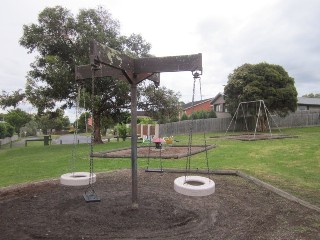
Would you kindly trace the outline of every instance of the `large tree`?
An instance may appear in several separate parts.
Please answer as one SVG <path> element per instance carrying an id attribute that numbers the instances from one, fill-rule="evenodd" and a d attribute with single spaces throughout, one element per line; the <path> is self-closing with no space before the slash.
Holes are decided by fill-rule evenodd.
<path id="1" fill-rule="evenodd" d="M 113 19 L 110 13 L 102 7 L 95 9 L 82 9 L 75 18 L 70 11 L 60 6 L 50 8 L 45 8 L 39 15 L 37 24 L 23 25 L 23 35 L 19 43 L 31 52 L 37 52 L 38 55 L 33 63 L 27 77 L 26 94 L 29 101 L 38 108 L 39 113 L 55 108 L 57 102 L 64 102 L 63 108 L 74 106 L 77 93 L 74 74 L 75 66 L 89 64 L 89 40 L 94 39 L 103 44 L 120 51 L 135 57 L 143 57 L 148 55 L 151 45 L 145 41 L 140 35 L 133 34 L 128 37 L 120 35 L 120 26 L 118 21 Z M 95 89 L 94 106 L 95 142 L 101 142 L 100 129 L 100 121 L 101 117 L 108 114 L 117 117 L 121 107 L 128 106 L 129 102 L 129 87 L 125 82 L 107 78 L 102 79 L 97 79 Z M 86 107 L 89 111 L 92 102 L 90 102 L 91 90 L 90 83 L 84 83 L 86 91 L 83 95 L 88 101 Z"/>
<path id="2" fill-rule="evenodd" d="M 180 94 L 178 91 L 177 93 L 165 87 L 160 87 L 156 88 L 153 84 L 144 84 L 139 87 L 140 99 L 139 103 L 139 107 L 147 112 L 149 116 L 156 120 L 160 123 L 165 123 L 178 118 L 181 107 L 179 100 Z"/>
<path id="3" fill-rule="evenodd" d="M 283 117 L 287 115 L 290 112 L 296 111 L 297 105 L 297 92 L 294 84 L 294 80 L 281 66 L 267 63 L 261 63 L 257 64 L 245 64 L 235 69 L 228 77 L 228 82 L 224 89 L 225 99 L 228 110 L 232 113 L 234 113 L 239 103 L 242 102 L 264 100 L 267 107 L 270 112 L 275 113 Z"/>

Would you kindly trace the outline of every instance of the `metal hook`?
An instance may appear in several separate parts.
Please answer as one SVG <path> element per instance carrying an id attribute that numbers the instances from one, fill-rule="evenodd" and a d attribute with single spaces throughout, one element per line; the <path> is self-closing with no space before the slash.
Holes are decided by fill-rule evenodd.
<path id="1" fill-rule="evenodd" d="M 202 74 L 202 71 L 201 71 L 195 70 L 197 71 L 192 71 L 193 78 L 195 79 L 199 79 Z"/>

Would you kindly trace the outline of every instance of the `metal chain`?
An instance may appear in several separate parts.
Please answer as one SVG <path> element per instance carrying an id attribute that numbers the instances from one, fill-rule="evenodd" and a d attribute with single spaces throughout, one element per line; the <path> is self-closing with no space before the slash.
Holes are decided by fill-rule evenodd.
<path id="1" fill-rule="evenodd" d="M 85 131 L 87 134 L 87 119 L 86 104 L 86 98 L 85 93 L 86 89 L 84 87 L 83 89 L 83 95 L 82 93 L 83 97 L 83 100 L 84 98 L 83 103 L 84 104 L 83 108 L 85 111 L 84 117 L 85 123 Z"/>
<path id="2" fill-rule="evenodd" d="M 206 161 L 207 169 L 208 175 L 210 170 L 209 167 L 208 152 L 207 146 L 206 133 L 204 129 L 203 135 L 205 146 L 205 151 Z M 200 93 L 200 97 L 201 101 L 203 100 L 202 97 L 202 90 L 201 77 L 199 77 Z M 203 118 L 203 122 L 205 121 Z"/>
<path id="3" fill-rule="evenodd" d="M 78 86 L 76 100 L 76 115 L 75 128 L 73 136 L 73 143 L 72 154 L 72 158 L 70 162 L 69 160 L 69 172 L 74 173 L 75 171 L 75 166 L 77 155 L 77 148 L 78 130 L 78 120 L 80 109 L 79 103 L 80 103 L 81 87 L 80 83 Z"/>
<path id="4" fill-rule="evenodd" d="M 84 194 L 84 199 L 85 197 L 86 202 L 100 202 L 100 199 L 96 194 L 92 184 L 93 184 L 94 167 L 93 160 L 93 156 L 94 136 L 95 132 L 94 115 L 94 100 L 95 94 L 94 96 L 95 76 L 95 70 L 96 70 L 93 65 L 92 68 L 92 91 L 91 102 L 92 100 L 91 108 L 92 128 L 91 140 L 90 145 L 90 159 L 89 166 L 90 170 L 89 181 L 89 185 L 87 189 Z"/>
<path id="5" fill-rule="evenodd" d="M 186 163 L 185 180 L 186 182 L 186 177 L 187 175 L 190 171 L 191 158 L 192 146 L 192 137 L 194 118 L 194 105 L 195 87 L 196 77 L 194 77 L 193 86 L 192 102 L 191 121 L 189 123 L 189 132 L 188 149 L 188 154 Z"/>

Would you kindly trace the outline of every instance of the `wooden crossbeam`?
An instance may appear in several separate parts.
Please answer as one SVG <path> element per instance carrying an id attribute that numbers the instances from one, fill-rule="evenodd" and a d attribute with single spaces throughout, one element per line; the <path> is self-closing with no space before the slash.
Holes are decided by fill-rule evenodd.
<path id="1" fill-rule="evenodd" d="M 138 74 L 134 77 L 133 78 L 133 74 L 129 75 L 125 72 L 119 69 L 106 65 L 102 65 L 97 69 L 95 71 L 95 77 L 99 78 L 100 77 L 112 77 L 118 80 L 128 80 L 130 84 L 131 82 L 132 84 L 131 80 L 134 79 L 138 83 L 146 79 L 153 81 L 157 87 L 160 83 L 160 74 L 158 73 L 144 73 Z M 81 66 L 76 66 L 75 71 L 75 77 L 76 81 L 79 81 L 92 78 L 92 66 L 90 65 L 79 65 Z"/>
<path id="2" fill-rule="evenodd" d="M 162 57 L 156 57 L 144 58 L 134 59 L 134 73 L 139 74 L 137 73 L 150 72 L 169 72 L 192 71 L 202 71 L 202 55 L 200 52 L 199 54 L 189 55 L 174 56 Z"/>
<path id="3" fill-rule="evenodd" d="M 99 43 L 94 40 L 90 41 L 90 63 L 99 65 L 101 64 L 110 66 L 117 69 L 123 70 L 127 77 L 131 79 L 132 82 L 137 82 L 137 80 L 134 80 L 139 74 L 150 73 L 173 72 L 186 71 L 202 71 L 202 54 L 185 55 L 175 56 L 161 57 L 139 58 L 132 58 L 113 49 Z"/>
<path id="4" fill-rule="evenodd" d="M 119 80 L 126 80 L 126 78 L 123 74 L 122 70 L 117 69 L 106 65 L 101 65 L 100 69 L 96 70 L 95 73 L 95 77 L 105 77 L 110 76 L 108 77 L 113 77 Z M 78 80 L 91 79 L 92 77 L 92 72 L 91 65 L 79 65 L 81 66 L 76 66 L 75 71 L 75 79 Z"/>
<path id="5" fill-rule="evenodd" d="M 102 64 L 107 65 L 123 70 L 128 73 L 133 73 L 134 71 L 134 59 L 124 54 L 123 54 L 116 50 L 108 47 L 108 46 L 103 45 L 94 40 L 90 40 L 90 63 L 94 65 L 99 64 L 97 65 Z"/>

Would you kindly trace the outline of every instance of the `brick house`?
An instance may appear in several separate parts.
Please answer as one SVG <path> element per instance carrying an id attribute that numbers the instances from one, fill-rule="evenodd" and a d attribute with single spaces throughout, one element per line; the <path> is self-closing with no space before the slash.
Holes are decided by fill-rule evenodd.
<path id="1" fill-rule="evenodd" d="M 202 110 L 206 111 L 210 111 L 212 110 L 211 103 L 212 98 L 207 99 L 194 102 L 194 112 L 200 111 Z M 192 102 L 188 103 L 183 106 L 183 113 L 184 113 L 188 116 L 190 116 L 192 113 Z"/>

